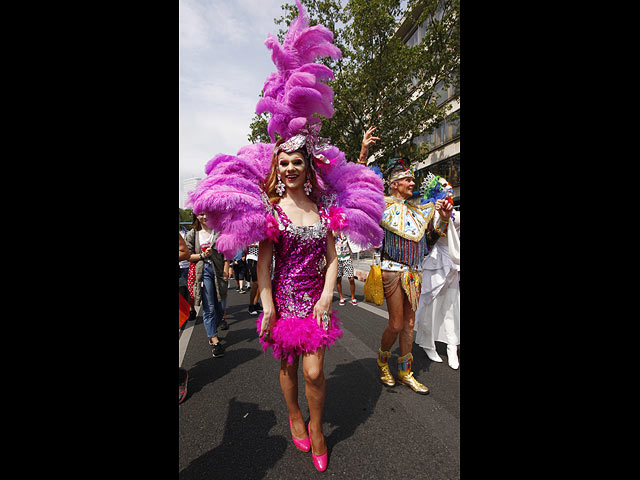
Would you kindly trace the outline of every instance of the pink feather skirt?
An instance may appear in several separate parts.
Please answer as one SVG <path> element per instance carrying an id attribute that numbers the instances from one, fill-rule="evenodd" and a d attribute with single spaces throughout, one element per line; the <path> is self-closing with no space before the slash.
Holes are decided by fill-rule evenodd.
<path id="1" fill-rule="evenodd" d="M 322 328 L 312 314 L 305 318 L 293 317 L 277 319 L 272 328 L 270 336 L 266 339 L 258 337 L 265 353 L 269 347 L 273 348 L 273 357 L 279 359 L 286 359 L 291 365 L 299 355 L 306 353 L 312 353 L 323 347 L 329 348 L 337 339 L 342 337 L 343 333 L 340 321 L 336 315 L 337 311 L 333 310 L 330 318 L 329 327 L 327 331 Z M 261 313 L 256 322 L 257 331 L 260 332 L 263 314 Z"/>

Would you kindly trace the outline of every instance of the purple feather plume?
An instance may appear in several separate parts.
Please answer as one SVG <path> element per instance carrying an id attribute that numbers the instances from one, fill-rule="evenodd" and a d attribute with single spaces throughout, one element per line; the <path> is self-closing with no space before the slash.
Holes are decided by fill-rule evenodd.
<path id="1" fill-rule="evenodd" d="M 189 193 L 187 204 L 192 206 L 195 213 L 206 212 L 209 219 L 209 226 L 220 233 L 215 247 L 230 260 L 239 249 L 265 238 L 268 224 L 265 216 L 266 208 L 262 195 L 261 185 L 270 171 L 273 144 L 255 144 L 243 147 L 236 156 L 218 154 L 206 164 L 205 171 L 208 176 L 199 183 L 194 191 Z"/>
<path id="2" fill-rule="evenodd" d="M 333 72 L 326 66 L 314 63 L 315 59 L 328 56 L 335 59 L 341 57 L 340 49 L 333 44 L 333 33 L 322 25 L 309 26 L 309 19 L 303 6 L 296 0 L 299 16 L 291 23 L 282 46 L 273 35 L 269 34 L 264 44 L 272 51 L 272 59 L 279 72 L 268 75 L 263 88 L 263 97 L 256 106 L 256 113 L 260 114 L 268 110 L 272 115 L 267 129 L 273 143 L 276 132 L 283 138 L 289 138 L 299 132 L 305 125 L 308 118 L 317 113 L 328 118 L 333 117 L 333 92 L 324 82 L 333 78 Z"/>
<path id="3" fill-rule="evenodd" d="M 338 206 L 344 210 L 348 224 L 343 230 L 353 242 L 365 249 L 381 245 L 383 234 L 380 224 L 385 206 L 382 180 L 372 171 L 363 165 L 345 161 L 343 158 L 330 168 L 323 171 L 322 176 L 325 184 L 336 193 Z"/>

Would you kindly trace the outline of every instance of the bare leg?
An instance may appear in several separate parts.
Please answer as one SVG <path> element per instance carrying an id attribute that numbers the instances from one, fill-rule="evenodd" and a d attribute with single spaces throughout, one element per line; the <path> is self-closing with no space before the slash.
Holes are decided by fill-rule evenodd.
<path id="1" fill-rule="evenodd" d="M 323 368 L 323 364 L 325 349 L 324 347 L 313 353 L 308 353 L 304 354 L 302 359 L 303 373 L 305 380 L 305 391 L 310 413 L 310 428 L 312 449 L 313 455 L 323 455 L 327 450 L 322 428 L 322 418 L 326 389 L 326 383 Z"/>
<path id="2" fill-rule="evenodd" d="M 411 304 L 403 290 L 402 292 L 403 302 L 403 327 L 399 334 L 399 338 L 400 356 L 404 356 L 412 350 L 415 317 L 415 313 L 412 309 Z"/>
<path id="3" fill-rule="evenodd" d="M 355 298 L 355 282 L 353 277 L 351 277 L 347 280 L 349 280 L 351 295 L 352 300 L 356 299 Z"/>
<path id="4" fill-rule="evenodd" d="M 336 284 L 337 290 L 339 294 L 339 299 L 342 300 L 343 300 L 342 287 L 341 283 L 342 279 L 342 277 L 337 277 L 337 282 Z"/>
<path id="5" fill-rule="evenodd" d="M 280 381 L 282 391 L 288 409 L 292 424 L 295 438 L 301 440 L 306 438 L 305 424 L 298 402 L 298 373 L 299 358 L 296 358 L 293 364 L 288 364 L 287 360 L 281 360 Z"/>
<path id="6" fill-rule="evenodd" d="M 394 344 L 398 336 L 404 327 L 404 319 L 405 295 L 400 284 L 398 285 L 395 291 L 391 296 L 386 298 L 388 313 L 389 311 L 389 318 L 388 325 L 382 335 L 381 342 L 381 350 L 386 351 L 390 351 Z M 382 271 L 383 280 L 395 274 Z"/>
<path id="7" fill-rule="evenodd" d="M 254 280 L 251 284 L 250 297 L 250 303 L 254 305 L 258 303 L 259 298 L 258 289 L 258 282 Z"/>
<path id="8" fill-rule="evenodd" d="M 402 327 L 399 333 L 399 338 L 400 356 L 398 359 L 398 375 L 397 379 L 399 383 L 404 384 L 419 394 L 425 395 L 429 393 L 429 388 L 421 383 L 413 376 L 412 367 L 412 363 L 413 357 L 411 352 L 413 341 L 413 330 L 415 318 L 415 313 L 412 308 L 409 300 L 402 288 L 398 288 L 401 292 L 403 306 L 402 307 L 403 312 L 402 319 Z"/>

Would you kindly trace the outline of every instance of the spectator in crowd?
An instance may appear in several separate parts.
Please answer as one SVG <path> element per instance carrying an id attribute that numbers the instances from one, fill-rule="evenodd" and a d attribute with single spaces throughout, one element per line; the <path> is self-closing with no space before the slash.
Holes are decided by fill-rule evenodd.
<path id="1" fill-rule="evenodd" d="M 218 337 L 217 331 L 223 317 L 223 311 L 221 302 L 225 300 L 227 295 L 229 262 L 215 249 L 215 243 L 219 234 L 211 229 L 207 224 L 206 214 L 202 213 L 197 215 L 199 229 L 195 228 L 188 232 L 185 240 L 189 248 L 191 262 L 196 262 L 196 280 L 194 286 L 195 305 L 202 305 L 204 326 L 212 349 L 212 357 L 224 357 L 225 349 Z"/>
<path id="2" fill-rule="evenodd" d="M 246 268 L 247 278 L 251 284 L 249 295 L 249 306 L 248 310 L 251 315 L 255 315 L 262 311 L 262 308 L 258 301 L 259 299 L 258 284 L 257 271 L 257 267 L 259 244 L 255 243 L 248 246 L 245 252 L 246 258 Z"/>
<path id="3" fill-rule="evenodd" d="M 436 350 L 435 341 L 447 344 L 447 358 L 449 366 L 454 369 L 458 369 L 459 363 L 457 351 L 460 340 L 460 290 L 459 285 L 460 263 L 460 244 L 459 240 L 460 212 L 453 209 L 449 222 L 447 235 L 439 239 L 422 262 L 423 283 L 415 323 L 415 342 L 423 348 L 429 359 L 435 362 L 443 362 Z M 448 199 L 453 198 L 453 188 L 444 178 L 430 174 L 431 179 L 424 195 L 428 199 L 431 190 L 436 190 L 433 185 Z M 440 215 L 436 212 L 436 221 Z"/>
<path id="4" fill-rule="evenodd" d="M 246 293 L 248 290 L 245 285 L 247 277 L 247 270 L 245 253 L 243 250 L 239 250 L 233 260 L 233 264 L 234 274 L 236 275 L 237 287 L 236 291 L 242 294 Z"/>
<path id="5" fill-rule="evenodd" d="M 343 275 L 348 277 L 351 295 L 351 302 L 353 305 L 357 305 L 357 301 L 355 298 L 355 291 L 354 270 L 352 262 L 350 247 L 346 236 L 342 233 L 338 232 L 334 232 L 335 238 L 335 243 L 338 260 L 337 289 L 339 296 L 339 305 L 344 305 L 345 301 L 342 292 L 342 279 Z"/>
<path id="6" fill-rule="evenodd" d="M 179 404 L 183 402 L 186 397 L 187 391 L 188 375 L 188 371 L 180 366 L 179 368 L 178 376 L 179 390 Z M 186 243 L 182 235 L 179 234 L 179 262 L 184 261 L 188 261 L 190 254 Z M 186 288 L 183 291 L 183 287 L 179 284 L 179 294 L 182 294 L 184 296 Z M 182 273 L 183 272 L 179 271 L 179 278 L 182 279 Z M 185 299 L 189 296 L 187 291 L 187 296 Z"/>
<path id="7" fill-rule="evenodd" d="M 190 264 L 188 257 L 187 258 L 179 261 L 180 274 L 179 283 L 180 292 L 182 293 L 185 299 L 189 302 L 190 308 L 190 312 L 188 320 L 195 320 L 196 312 L 193 298 L 190 294 L 188 288 L 188 276 Z M 180 213 L 179 216 L 179 233 L 184 240 L 188 231 L 181 223 Z"/>

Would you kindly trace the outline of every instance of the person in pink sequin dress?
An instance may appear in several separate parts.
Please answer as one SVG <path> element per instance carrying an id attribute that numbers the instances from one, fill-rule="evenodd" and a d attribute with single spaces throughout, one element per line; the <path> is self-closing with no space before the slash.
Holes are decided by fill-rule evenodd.
<path id="1" fill-rule="evenodd" d="M 256 323 L 260 341 L 265 351 L 272 347 L 274 357 L 280 359 L 280 384 L 288 409 L 293 439 L 303 442 L 309 433 L 314 456 L 324 455 L 327 451 L 322 429 L 322 417 L 326 388 L 323 366 L 325 350 L 342 336 L 341 324 L 331 306 L 338 267 L 333 234 L 330 228 L 327 199 L 317 183 L 314 166 L 305 149 L 287 152 L 280 139 L 274 150 L 271 173 L 267 179 L 265 189 L 272 204 L 278 232 L 277 239 L 260 241 L 257 267 L 260 296 L 264 311 Z M 307 427 L 298 403 L 298 368 L 301 359 L 309 410 L 309 423 Z M 276 258 L 272 279 L 270 273 L 272 255 Z"/>

